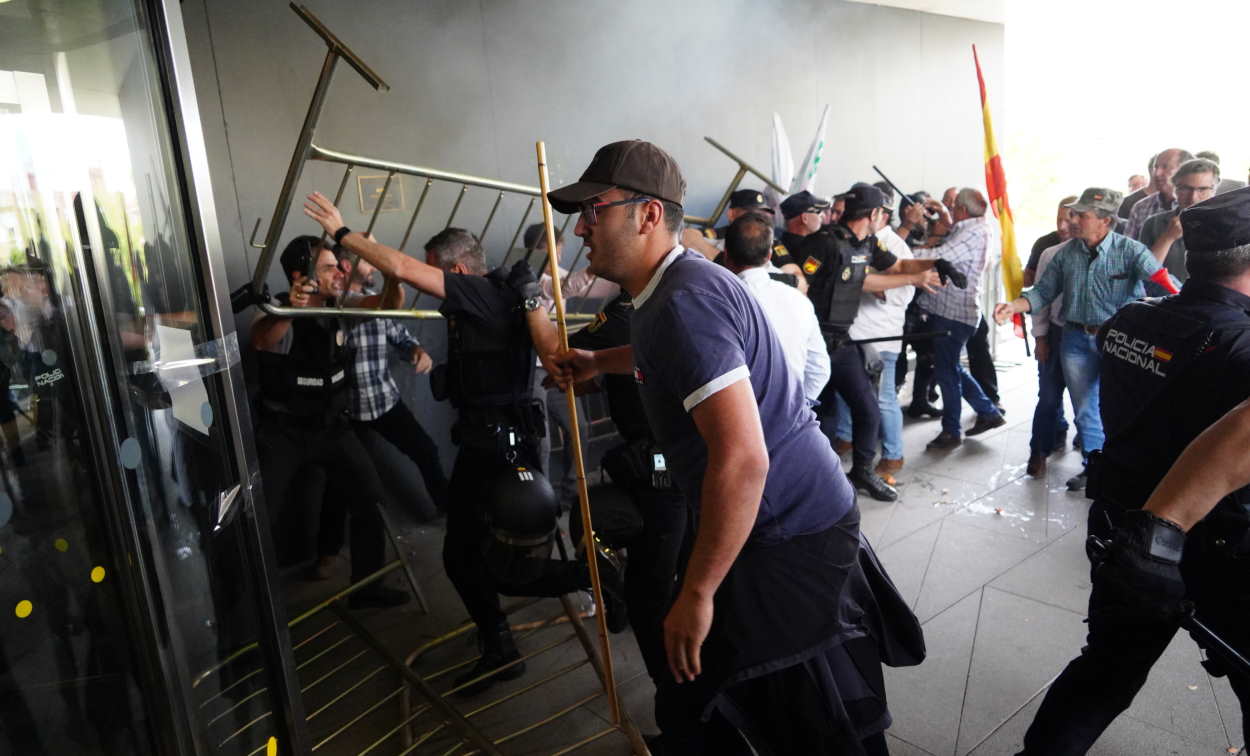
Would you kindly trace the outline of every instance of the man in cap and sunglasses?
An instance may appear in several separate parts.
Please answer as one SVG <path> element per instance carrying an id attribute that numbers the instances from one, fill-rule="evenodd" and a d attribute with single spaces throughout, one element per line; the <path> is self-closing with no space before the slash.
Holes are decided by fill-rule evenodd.
<path id="1" fill-rule="evenodd" d="M 735 275 L 678 244 L 686 182 L 669 154 L 646 141 L 628 140 L 601 147 L 579 181 L 548 194 L 556 211 L 581 214 L 574 232 L 586 241 L 591 270 L 618 283 L 634 298 L 630 346 L 594 351 L 571 350 L 554 358 L 559 383 L 581 382 L 605 373 L 633 374 L 651 426 L 674 480 L 698 516 L 694 542 L 680 573 L 680 588 L 663 624 L 671 680 L 658 686 L 656 713 L 666 754 L 737 753 L 709 743 L 700 719 L 728 720 L 749 737 L 757 751 L 773 753 L 860 753 L 862 739 L 882 739 L 881 731 L 854 722 L 839 699 L 815 681 L 831 679 L 829 649 L 839 647 L 839 605 L 858 547 L 858 514 L 854 494 L 803 395 L 803 389 L 761 307 Z"/>

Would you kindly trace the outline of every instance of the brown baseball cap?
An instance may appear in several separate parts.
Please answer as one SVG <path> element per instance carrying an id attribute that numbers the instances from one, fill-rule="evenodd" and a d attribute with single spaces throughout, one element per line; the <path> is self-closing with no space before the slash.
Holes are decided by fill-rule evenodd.
<path id="1" fill-rule="evenodd" d="M 676 162 L 668 153 L 652 143 L 642 140 L 623 140 L 601 147 L 577 182 L 549 192 L 548 199 L 555 210 L 568 214 L 578 212 L 583 202 L 614 188 L 634 191 L 683 206 L 686 183 Z"/>

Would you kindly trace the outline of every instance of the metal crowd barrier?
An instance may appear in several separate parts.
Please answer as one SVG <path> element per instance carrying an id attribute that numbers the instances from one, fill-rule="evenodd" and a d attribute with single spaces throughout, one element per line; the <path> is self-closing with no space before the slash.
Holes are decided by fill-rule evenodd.
<path id="1" fill-rule="evenodd" d="M 467 624 L 421 647 L 403 660 L 345 607 L 344 600 L 393 571 L 402 570 L 423 611 L 426 605 L 416 579 L 418 527 L 409 511 L 383 502 L 379 510 L 398 558 L 370 576 L 300 614 L 289 622 L 299 673 L 311 677 L 300 681 L 308 725 L 318 728 L 313 751 L 372 754 L 401 732 L 404 740 L 399 753 L 500 754 L 504 745 L 555 722 L 607 693 L 603 660 L 568 596 L 560 598 L 562 613 L 548 619 L 515 625 L 524 644 L 533 636 L 568 624 L 573 633 L 525 654 L 529 660 L 554 651 L 576 638 L 583 653 L 571 663 L 466 714 L 447 697 L 463 686 L 439 691 L 440 678 L 475 661 L 470 659 L 431 673 L 415 670 L 429 653 L 455 638 L 467 638 L 473 627 Z M 508 248 L 512 253 L 539 196 L 539 188 L 325 149 L 313 141 L 337 63 L 343 59 L 374 89 L 389 88 L 379 76 L 303 6 L 289 5 L 327 44 L 326 56 L 263 242 L 258 244 L 259 218 L 248 243 L 261 251 L 251 282 L 255 291 L 263 291 L 305 164 L 313 159 L 345 166 L 334 200 L 338 204 L 356 167 L 386 171 L 386 177 L 365 230 L 372 231 L 396 176 L 415 176 L 426 180 L 398 247 L 402 252 L 436 181 L 460 186 L 446 226 L 451 226 L 470 187 L 495 191 L 494 201 L 480 233 L 484 236 L 494 222 L 505 195 L 519 195 L 528 201 Z M 194 686 L 206 693 L 198 708 L 220 751 L 257 756 L 269 747 L 266 674 L 254 643 L 239 649 L 195 677 Z M 489 737 L 474 719 L 560 680 L 588 666 L 598 675 L 585 680 L 589 692 L 555 712 L 498 737 Z M 268 302 L 259 306 L 268 313 L 288 317 L 328 316 L 362 318 L 433 319 L 441 316 L 436 311 L 345 307 L 291 308 Z M 640 734 L 624 713 L 618 722 L 557 749 L 560 755 L 613 735 L 621 736 L 636 755 L 648 753 Z M 398 722 L 379 737 L 361 734 L 393 705 L 400 706 Z M 594 314 L 570 315 L 569 320 L 593 320 Z M 350 740 L 373 737 L 360 748 Z M 394 685 L 387 681 L 390 674 L 398 675 Z"/>

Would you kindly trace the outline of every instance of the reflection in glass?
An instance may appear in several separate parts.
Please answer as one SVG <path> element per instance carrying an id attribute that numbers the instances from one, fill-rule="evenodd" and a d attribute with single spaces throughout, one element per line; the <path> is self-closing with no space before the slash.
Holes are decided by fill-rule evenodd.
<path id="1" fill-rule="evenodd" d="M 194 256 L 188 238 L 146 19 L 133 2 L 0 2 L 0 753 L 154 753 L 168 742 L 193 740 L 220 753 L 250 753 L 270 736 L 268 676 L 255 653 L 230 662 L 232 652 L 255 640 L 252 588 L 244 573 L 241 524 L 220 517 L 221 496 L 234 486 L 232 448 L 221 419 L 222 370 L 238 351 L 207 328 Z M 165 725 L 189 717 L 191 732 L 171 735 Z"/>

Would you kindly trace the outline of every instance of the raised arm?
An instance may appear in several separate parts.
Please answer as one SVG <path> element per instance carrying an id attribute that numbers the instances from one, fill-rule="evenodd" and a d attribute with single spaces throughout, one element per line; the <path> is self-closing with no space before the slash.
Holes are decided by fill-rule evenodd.
<path id="1" fill-rule="evenodd" d="M 445 298 L 444 272 L 439 268 L 419 261 L 397 250 L 382 244 L 358 232 L 351 232 L 339 237 L 338 232 L 345 228 L 341 215 L 331 201 L 318 191 L 308 196 L 304 206 L 305 214 L 317 222 L 345 248 L 371 263 L 386 277 L 397 279 L 425 293 L 440 299 Z"/>

